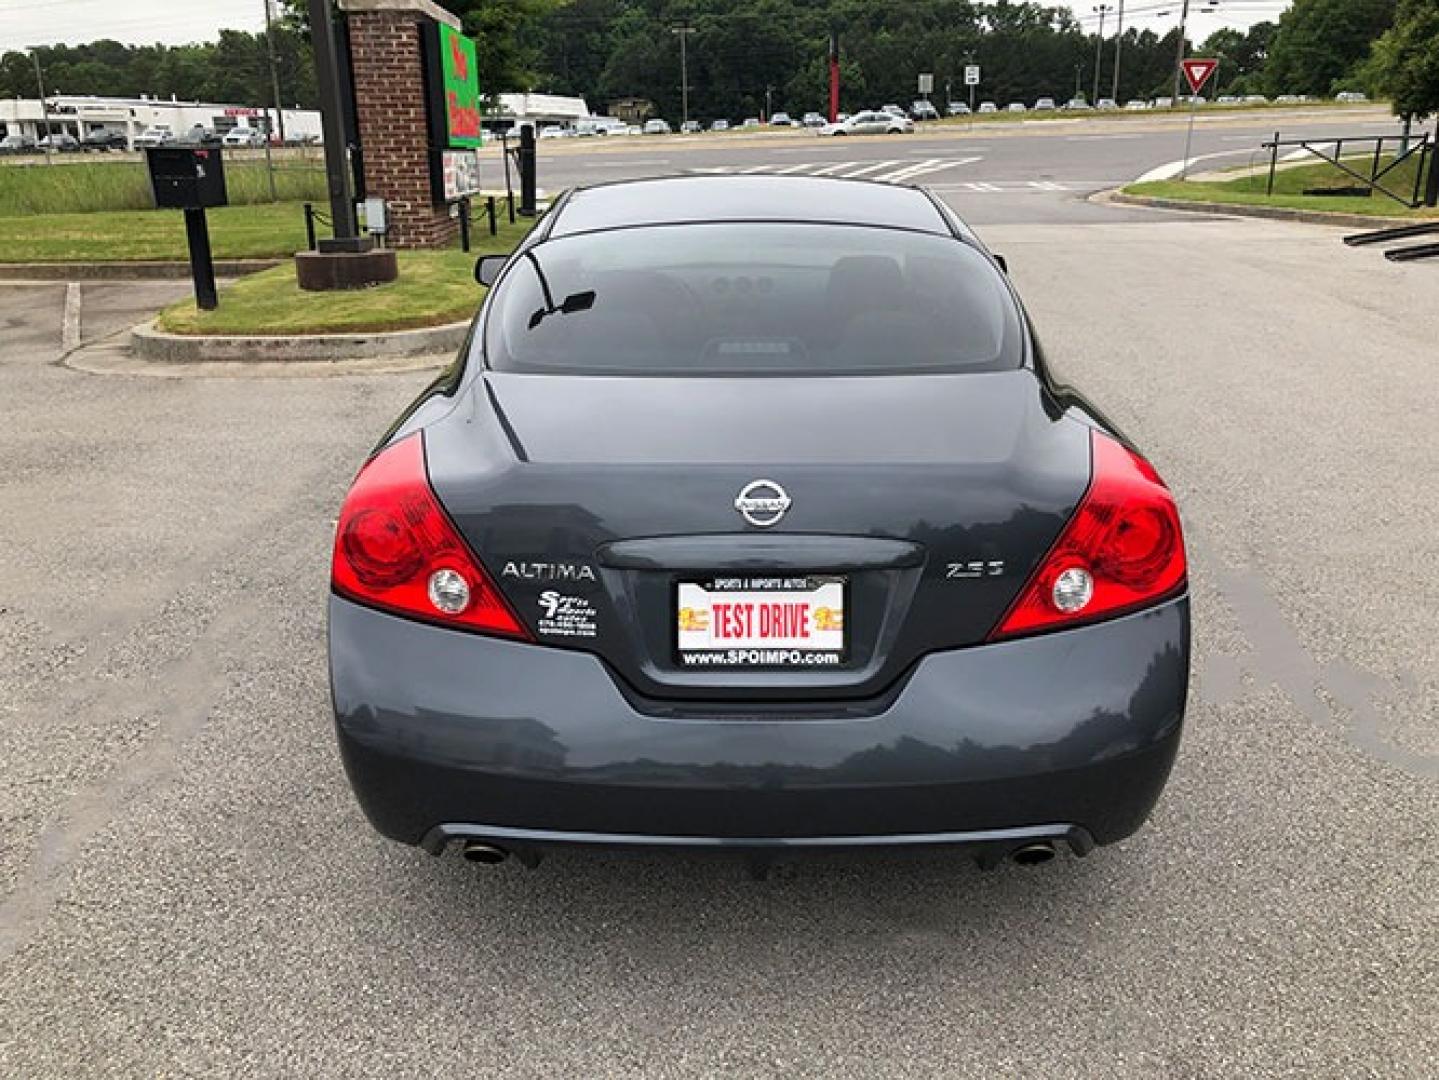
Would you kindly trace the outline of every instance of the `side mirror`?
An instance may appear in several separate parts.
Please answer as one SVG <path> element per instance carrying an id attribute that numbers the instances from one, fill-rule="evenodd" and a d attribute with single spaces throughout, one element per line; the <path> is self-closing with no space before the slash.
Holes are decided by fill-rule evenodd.
<path id="1" fill-rule="evenodd" d="M 1004 273 L 1008 274 L 1008 266 L 1006 258 L 1002 255 L 991 253 L 995 261 Z"/>
<path id="2" fill-rule="evenodd" d="M 486 255 L 479 258 L 476 263 L 475 270 L 475 279 L 479 284 L 488 287 L 494 284 L 508 259 L 507 255 Z"/>

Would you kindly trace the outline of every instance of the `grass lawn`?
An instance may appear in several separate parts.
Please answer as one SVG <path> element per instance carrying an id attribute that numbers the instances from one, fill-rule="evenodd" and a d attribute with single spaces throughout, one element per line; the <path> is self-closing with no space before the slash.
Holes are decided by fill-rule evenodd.
<path id="1" fill-rule="evenodd" d="M 0 217 L 151 209 L 153 205 L 148 169 L 143 160 L 97 160 L 90 155 L 57 155 L 55 164 L 0 162 Z M 275 201 L 323 201 L 327 198 L 323 162 L 308 151 L 286 150 L 274 153 Z M 271 202 L 269 172 L 263 159 L 238 157 L 234 151 L 225 152 L 226 188 L 231 206 Z"/>
<path id="2" fill-rule="evenodd" d="M 1358 185 L 1356 181 L 1331 165 L 1319 163 L 1314 165 L 1280 170 L 1276 175 L 1274 195 L 1267 195 L 1267 172 L 1217 182 L 1161 181 L 1130 185 L 1123 190 L 1128 194 L 1190 201 L 1272 207 L 1389 217 L 1439 218 L 1439 209 L 1423 207 L 1412 209 L 1380 193 L 1364 196 L 1303 194 L 1306 189 Z M 1406 196 L 1413 193 L 1417 155 L 1390 173 L 1382 182 L 1390 190 Z M 1345 165 L 1367 176 L 1373 159 L 1350 159 L 1346 154 Z M 1381 161 L 1381 168 L 1389 164 L 1391 157 Z"/>
<path id="3" fill-rule="evenodd" d="M 128 211 L 0 216 L 0 261 L 21 263 L 162 260 L 188 260 L 188 255 L 182 211 L 137 210 Z M 288 257 L 306 246 L 302 202 L 285 202 L 244 206 L 228 206 L 207 211 L 213 253 L 216 258 Z"/>
<path id="4" fill-rule="evenodd" d="M 473 280 L 474 260 L 481 254 L 509 252 L 528 230 L 529 222 L 522 220 L 512 225 L 502 221 L 497 237 L 490 237 L 483 226 L 475 236 L 471 254 L 454 249 L 441 251 L 404 251 L 399 254 L 400 277 L 397 282 L 368 289 L 312 293 L 299 290 L 292 264 L 242 278 L 220 290 L 220 306 L 213 312 L 199 312 L 191 298 L 173 305 L 160 315 L 160 328 L 170 333 L 232 335 L 286 335 L 400 330 L 457 322 L 472 316 L 483 297 L 483 288 Z"/>

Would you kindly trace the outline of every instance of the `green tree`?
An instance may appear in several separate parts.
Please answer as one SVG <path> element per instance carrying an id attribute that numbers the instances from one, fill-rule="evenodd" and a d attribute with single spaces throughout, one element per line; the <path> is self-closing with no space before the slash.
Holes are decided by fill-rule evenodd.
<path id="1" fill-rule="evenodd" d="M 1395 115 L 1417 119 L 1439 112 L 1439 4 L 1432 0 L 1401 0 L 1393 27 L 1375 42 L 1367 70 L 1374 90 L 1391 100 Z"/>
<path id="2" fill-rule="evenodd" d="M 1295 0 L 1294 6 L 1281 16 L 1265 70 L 1265 82 L 1269 93 L 1330 94 L 1365 61 L 1375 40 L 1391 26 L 1394 20 L 1396 0 Z"/>

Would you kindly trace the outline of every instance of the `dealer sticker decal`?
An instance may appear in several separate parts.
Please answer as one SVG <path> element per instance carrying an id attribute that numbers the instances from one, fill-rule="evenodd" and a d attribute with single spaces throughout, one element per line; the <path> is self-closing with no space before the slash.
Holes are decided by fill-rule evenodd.
<path id="1" fill-rule="evenodd" d="M 541 616 L 538 622 L 538 632 L 547 636 L 583 638 L 594 638 L 597 634 L 597 611 L 586 597 L 562 594 L 554 590 L 547 590 L 539 594 L 538 600 Z"/>

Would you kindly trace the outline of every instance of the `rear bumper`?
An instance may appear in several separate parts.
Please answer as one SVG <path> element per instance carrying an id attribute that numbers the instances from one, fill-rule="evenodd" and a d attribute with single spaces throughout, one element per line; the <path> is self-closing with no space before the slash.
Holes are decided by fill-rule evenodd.
<path id="1" fill-rule="evenodd" d="M 436 850 L 449 839 L 471 837 L 512 844 L 597 844 L 623 846 L 836 848 L 888 845 L 990 845 L 1040 839 L 1065 840 L 1078 852 L 1128 836 L 1146 820 L 1167 778 L 1180 740 L 1189 669 L 1189 611 L 1187 597 L 1127 618 L 1042 637 L 934 654 L 921 661 L 894 700 L 876 715 L 854 718 L 662 719 L 635 711 L 603 664 L 590 654 L 490 639 L 403 620 L 331 597 L 330 660 L 339 745 L 350 781 L 370 822 L 387 837 Z"/>

